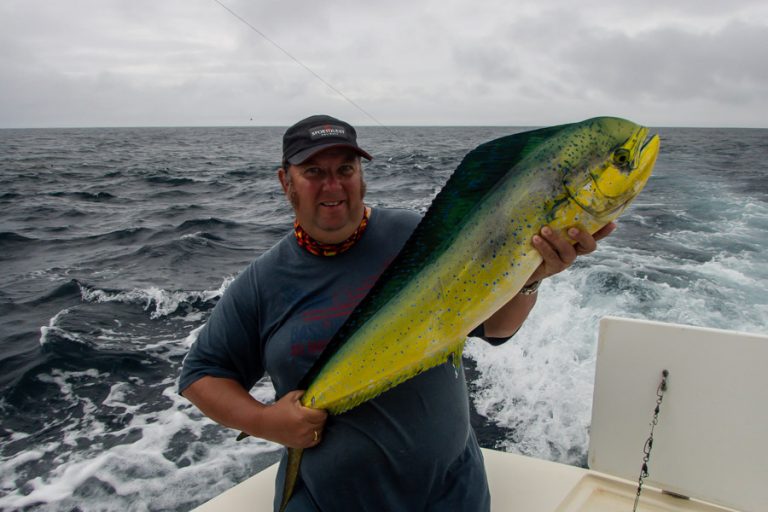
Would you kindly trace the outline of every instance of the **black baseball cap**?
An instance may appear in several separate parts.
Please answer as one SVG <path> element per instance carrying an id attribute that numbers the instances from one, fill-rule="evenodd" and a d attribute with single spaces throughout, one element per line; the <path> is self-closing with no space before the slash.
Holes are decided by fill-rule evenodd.
<path id="1" fill-rule="evenodd" d="M 358 146 L 356 138 L 356 131 L 350 124 L 327 115 L 314 115 L 296 123 L 287 130 L 283 137 L 283 161 L 293 165 L 301 164 L 320 151 L 334 147 L 347 147 L 368 160 L 372 160 L 372 156 Z"/>

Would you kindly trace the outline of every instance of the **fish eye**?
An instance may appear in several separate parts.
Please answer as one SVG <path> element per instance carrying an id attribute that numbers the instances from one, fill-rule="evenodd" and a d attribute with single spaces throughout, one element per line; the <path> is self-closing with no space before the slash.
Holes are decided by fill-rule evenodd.
<path id="1" fill-rule="evenodd" d="M 630 159 L 630 151 L 624 148 L 619 148 L 614 152 L 613 159 L 614 163 L 620 166 L 625 166 L 629 163 Z"/>

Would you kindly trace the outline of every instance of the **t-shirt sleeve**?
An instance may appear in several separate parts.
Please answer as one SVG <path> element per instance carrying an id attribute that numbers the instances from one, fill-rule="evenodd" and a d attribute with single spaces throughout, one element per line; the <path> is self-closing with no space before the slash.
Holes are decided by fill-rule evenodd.
<path id="1" fill-rule="evenodd" d="M 236 380 L 248 391 L 264 373 L 262 342 L 259 338 L 258 311 L 258 292 L 255 281 L 255 271 L 252 265 L 233 281 L 231 285 L 226 289 L 184 360 L 177 390 L 181 392 L 190 385 L 204 376 L 211 376 Z"/>
<path id="2" fill-rule="evenodd" d="M 497 346 L 502 344 L 506 342 L 510 339 L 515 335 L 517 331 L 508 337 L 500 337 L 498 338 L 494 337 L 486 336 L 484 330 L 484 324 L 481 324 L 471 331 L 468 336 L 473 337 L 477 337 L 482 339 L 492 345 Z"/>

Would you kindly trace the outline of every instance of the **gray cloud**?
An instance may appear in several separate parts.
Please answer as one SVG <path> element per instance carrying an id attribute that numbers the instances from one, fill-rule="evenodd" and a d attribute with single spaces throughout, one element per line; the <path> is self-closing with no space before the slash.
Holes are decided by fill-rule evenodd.
<path id="1" fill-rule="evenodd" d="M 603 36 L 584 37 L 565 52 L 563 61 L 569 64 L 568 77 L 580 86 L 617 98 L 629 95 L 643 95 L 655 101 L 686 101 L 694 99 L 704 99 L 737 105 L 763 99 L 768 78 L 768 61 L 763 57 L 768 44 L 768 27 L 737 22 L 713 32 L 697 33 L 675 28 L 661 28 L 631 36 L 616 33 Z"/>
<path id="2" fill-rule="evenodd" d="M 463 0 L 423 0 L 417 9 L 407 0 L 362 5 L 351 0 L 324 3 L 302 0 L 291 2 L 223 1 L 328 82 L 387 124 L 548 124 L 601 114 L 640 116 L 648 123 L 766 126 L 768 68 L 760 50 L 768 46 L 768 7 L 754 0 L 672 2 L 649 0 L 640 7 L 606 0 L 489 1 L 479 4 Z M 8 0 L 0 4 L 0 126 L 208 124 L 283 124 L 308 113 L 325 111 L 368 125 L 371 120 L 214 2 L 135 0 L 131 2 Z"/>
<path id="3" fill-rule="evenodd" d="M 516 63 L 514 49 L 504 48 L 491 40 L 472 43 L 465 43 L 453 49 L 453 57 L 456 65 L 459 69 L 463 69 L 465 73 L 474 75 L 478 79 L 485 81 L 508 80 L 517 78 L 522 74 Z"/>

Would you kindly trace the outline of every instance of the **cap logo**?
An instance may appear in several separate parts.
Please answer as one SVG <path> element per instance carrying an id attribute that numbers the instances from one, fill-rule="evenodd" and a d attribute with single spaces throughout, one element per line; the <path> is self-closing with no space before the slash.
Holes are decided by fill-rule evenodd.
<path id="1" fill-rule="evenodd" d="M 335 125 L 325 125 L 309 129 L 310 139 L 315 140 L 320 139 L 326 137 L 346 137 L 346 131 L 344 127 Z"/>

